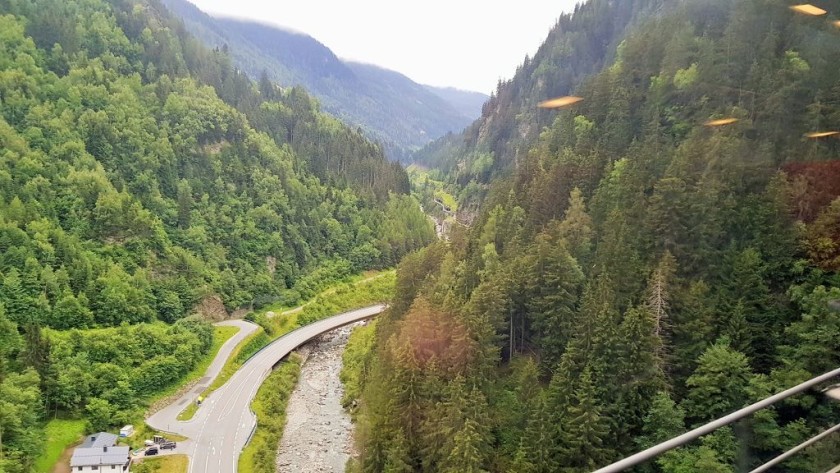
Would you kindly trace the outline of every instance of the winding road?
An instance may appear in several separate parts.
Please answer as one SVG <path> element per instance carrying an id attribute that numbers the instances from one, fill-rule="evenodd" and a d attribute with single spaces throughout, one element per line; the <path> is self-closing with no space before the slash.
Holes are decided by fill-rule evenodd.
<path id="1" fill-rule="evenodd" d="M 171 453 L 180 453 L 189 455 L 189 473 L 233 473 L 237 471 L 238 458 L 256 426 L 256 419 L 249 407 L 259 387 L 277 363 L 295 349 L 315 337 L 336 328 L 373 317 L 385 310 L 386 305 L 376 305 L 333 316 L 300 328 L 277 339 L 252 357 L 221 387 L 208 396 L 190 421 L 177 421 L 177 415 L 189 402 L 193 401 L 218 374 L 237 342 L 225 349 L 234 338 L 240 340 L 256 329 L 255 325 L 242 321 L 229 322 L 241 327 L 240 332 L 224 345 L 206 374 L 196 388 L 192 389 L 173 404 L 149 417 L 146 421 L 152 428 L 185 436 L 191 440 L 179 443 L 177 449 Z M 246 334 L 239 338 L 247 330 Z"/>

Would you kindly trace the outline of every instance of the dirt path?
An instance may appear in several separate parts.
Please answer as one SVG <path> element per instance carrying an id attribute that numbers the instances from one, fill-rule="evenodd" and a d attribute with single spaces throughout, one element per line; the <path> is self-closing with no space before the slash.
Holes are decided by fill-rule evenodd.
<path id="1" fill-rule="evenodd" d="M 62 453 L 58 461 L 54 466 L 51 471 L 53 473 L 71 473 L 70 461 L 74 451 L 77 446 L 81 445 L 81 441 L 79 441 L 66 448 Z"/>
<path id="2" fill-rule="evenodd" d="M 319 472 L 343 473 L 351 450 L 352 423 L 349 416 L 340 404 L 344 389 L 339 379 L 342 354 L 353 325 L 332 331 L 320 337 L 308 345 L 309 355 L 301 370 L 300 378 L 287 407 L 287 423 L 279 447 L 277 460 L 278 472 L 312 473 Z"/>

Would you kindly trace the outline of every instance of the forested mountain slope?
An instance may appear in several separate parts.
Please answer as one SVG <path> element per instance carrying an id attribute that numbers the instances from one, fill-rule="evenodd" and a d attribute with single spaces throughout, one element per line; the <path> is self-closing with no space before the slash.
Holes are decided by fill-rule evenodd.
<path id="1" fill-rule="evenodd" d="M 317 288 L 323 278 L 339 278 L 365 268 L 393 265 L 405 254 L 434 240 L 434 230 L 407 191 L 406 171 L 386 160 L 378 146 L 315 108 L 301 89 L 282 91 L 265 80 L 258 85 L 234 69 L 225 53 L 205 49 L 154 1 L 136 0 L 0 0 L 0 431 L 2 435 L 1 472 L 28 472 L 43 443 L 42 423 L 50 414 L 85 415 L 94 429 L 129 420 L 139 407 L 138 400 L 180 379 L 211 349 L 212 327 L 186 317 L 205 296 L 218 295 L 228 309 L 280 300 L 296 302 L 301 287 Z"/>
<path id="2" fill-rule="evenodd" d="M 834 16 L 819 18 L 796 15 L 780 0 L 690 0 L 641 19 L 605 53 L 605 66 L 568 91 L 585 99 L 573 109 L 552 113 L 553 121 L 525 151 L 507 177 L 493 179 L 479 216 L 470 228 L 405 259 L 398 271 L 397 298 L 379 322 L 375 353 L 370 357 L 361 411 L 361 471 L 587 472 L 840 365 L 840 312 L 831 309 L 840 297 L 840 187 L 840 142 L 837 138 L 807 139 L 804 133 L 840 129 L 840 30 L 832 23 L 840 12 L 840 1 L 821 2 Z M 840 408 L 816 391 L 784 403 L 669 454 L 639 470 L 655 472 L 744 472 L 838 422 Z M 823 472 L 840 462 L 836 439 L 830 439 L 786 462 L 780 472 Z M 592 0 L 565 22 L 574 26 L 596 10 L 604 22 L 618 21 L 637 2 Z M 538 74 L 520 83 L 521 90 L 547 90 Z M 503 130 L 532 125 L 512 116 L 493 125 Z M 730 126 L 704 127 L 707 120 L 726 117 L 740 119 Z"/>
<path id="3" fill-rule="evenodd" d="M 661 0 L 637 0 L 627 1 L 597 0 L 578 5 L 573 13 L 560 16 L 556 24 L 532 59 L 527 56 L 512 79 L 499 83 L 496 91 L 483 106 L 481 117 L 462 132 L 444 136 L 412 155 L 413 161 L 449 173 L 451 179 L 465 186 L 471 181 L 485 185 L 493 176 L 511 169 L 517 161 L 522 159 L 543 128 L 553 122 L 553 113 L 535 108 L 536 104 L 548 98 L 570 94 L 583 79 L 596 72 L 614 59 L 616 48 L 623 38 L 628 27 L 642 17 L 654 15 L 672 3 Z"/>
<path id="4" fill-rule="evenodd" d="M 228 47 L 236 65 L 252 76 L 257 76 L 266 71 L 268 77 L 284 86 L 301 85 L 319 99 L 325 110 L 346 122 L 362 128 L 368 136 L 383 144 L 391 158 L 404 160 L 410 152 L 451 131 L 459 131 L 475 119 L 476 115 L 464 115 L 445 99 L 397 72 L 343 62 L 327 47 L 307 35 L 249 21 L 212 17 L 202 12 L 186 0 L 163 0 L 164 4 L 183 19 L 188 28 L 208 46 L 218 48 Z"/>

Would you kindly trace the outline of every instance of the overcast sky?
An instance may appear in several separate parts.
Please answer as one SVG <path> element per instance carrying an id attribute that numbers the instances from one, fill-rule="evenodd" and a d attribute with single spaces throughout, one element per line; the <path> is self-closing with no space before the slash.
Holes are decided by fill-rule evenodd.
<path id="1" fill-rule="evenodd" d="M 257 20 L 293 29 L 310 35 L 330 48 L 341 58 L 374 64 L 401 72 L 417 82 L 438 86 L 449 86 L 486 93 L 493 91 L 498 80 L 511 78 L 527 53 L 533 55 L 561 14 L 573 10 L 576 0 L 515 0 L 502 3 L 485 0 L 426 0 L 420 1 L 376 0 L 297 0 L 284 2 L 267 0 L 189 0 L 205 12 Z"/>

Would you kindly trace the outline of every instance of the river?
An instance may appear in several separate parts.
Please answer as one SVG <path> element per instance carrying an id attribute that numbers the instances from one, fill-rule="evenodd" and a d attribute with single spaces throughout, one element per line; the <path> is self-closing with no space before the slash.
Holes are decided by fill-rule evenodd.
<path id="1" fill-rule="evenodd" d="M 348 326 L 326 333 L 305 346 L 301 351 L 306 358 L 301 370 L 300 377 L 287 406 L 287 422 L 279 447 L 277 459 L 277 472 L 313 473 L 330 472 L 343 473 L 352 450 L 352 425 L 350 417 L 340 404 L 344 389 L 339 377 L 342 365 L 342 354 L 354 326 Z"/>

